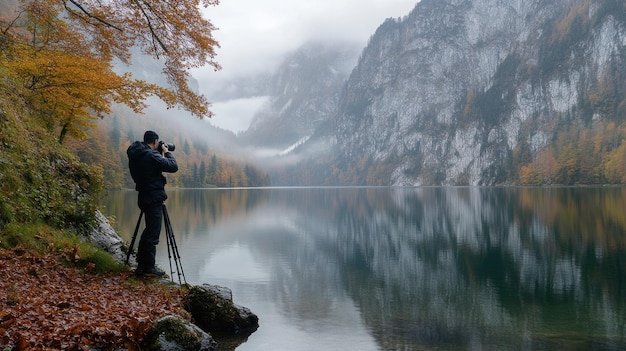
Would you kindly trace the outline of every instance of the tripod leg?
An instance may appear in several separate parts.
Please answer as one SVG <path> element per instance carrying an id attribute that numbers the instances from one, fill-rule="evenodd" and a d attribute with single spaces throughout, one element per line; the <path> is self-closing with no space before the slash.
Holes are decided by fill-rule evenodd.
<path id="1" fill-rule="evenodd" d="M 179 282 L 182 286 L 181 277 L 181 273 L 186 285 L 187 284 L 186 279 L 184 275 L 182 264 L 180 260 L 180 256 L 175 239 L 171 224 L 167 210 L 164 203 L 163 205 L 163 211 L 166 229 L 166 232 L 168 240 L 168 255 L 171 245 L 172 252 L 174 259 L 176 268 L 178 273 Z M 170 262 L 170 269 L 171 267 L 171 260 Z"/>
<path id="2" fill-rule="evenodd" d="M 171 244 L 170 231 L 169 220 L 166 209 L 165 205 L 163 204 L 162 206 L 163 210 L 163 215 L 165 227 L 166 235 L 166 240 L 168 256 L 170 269 L 170 276 L 173 283 L 173 272 L 172 261 Z"/>
<path id="3" fill-rule="evenodd" d="M 128 249 L 127 255 L 125 263 L 127 266 L 129 263 L 129 259 L 131 254 L 133 250 L 134 245 L 138 232 L 142 217 L 144 213 L 145 212 L 141 211 L 139 216 L 129 248 Z"/>

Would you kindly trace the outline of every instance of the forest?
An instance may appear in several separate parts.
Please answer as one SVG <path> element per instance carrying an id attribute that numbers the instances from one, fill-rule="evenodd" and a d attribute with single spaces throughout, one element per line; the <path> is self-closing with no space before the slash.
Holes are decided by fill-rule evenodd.
<path id="1" fill-rule="evenodd" d="M 131 129 L 145 123 L 147 129 L 156 122 L 143 115 L 150 106 L 146 99 L 153 97 L 159 98 L 164 110 L 180 110 L 196 119 L 210 118 L 212 113 L 205 98 L 189 86 L 189 69 L 206 65 L 218 70 L 220 66 L 213 59 L 215 54 L 213 48 L 218 45 L 211 36 L 212 24 L 200 17 L 195 5 L 191 5 L 188 12 L 167 13 L 167 3 L 134 9 L 145 16 L 136 18 L 123 11 L 111 13 L 109 7 L 99 8 L 98 3 L 43 0 L 23 3 L 12 1 L 0 5 L 0 22 L 2 30 L 0 37 L 0 63 L 8 88 L 6 97 L 14 96 L 23 102 L 24 110 L 18 112 L 22 119 L 28 119 L 44 129 L 44 135 L 32 135 L 31 142 L 41 144 L 40 138 L 57 139 L 60 148 L 66 148 L 103 175 L 105 188 L 134 188 L 127 170 L 126 148 L 132 141 L 141 139 L 141 135 L 132 135 Z M 234 161 L 218 150 L 212 150 L 206 145 L 190 140 L 181 133 L 170 141 L 180 146 L 176 154 L 181 171 L 167 178 L 170 187 L 228 187 L 269 185 L 269 177 L 247 162 Z M 163 81 L 159 84 L 136 78 L 128 65 L 137 54 L 161 64 Z M 154 27 L 156 23 L 169 21 L 173 26 Z M 217 4 L 212 1 L 204 1 L 205 6 Z M 24 123 L 24 127 L 31 128 L 31 123 Z M 175 119 L 181 113 L 172 113 Z"/>
<path id="2" fill-rule="evenodd" d="M 174 123 L 150 117 L 139 116 L 125 109 L 114 108 L 114 113 L 96 122 L 95 128 L 86 129 L 87 139 L 71 139 L 66 142 L 68 148 L 78 156 L 82 162 L 95 166 L 101 167 L 104 177 L 104 184 L 107 189 L 131 189 L 135 187 L 128 170 L 127 148 L 135 140 L 141 141 L 144 130 L 156 130 L 162 140 L 175 145 L 174 155 L 179 166 L 179 172 L 166 175 L 168 187 L 195 188 L 218 187 L 255 187 L 272 185 L 269 175 L 254 164 L 255 159 L 246 160 L 245 155 L 235 155 L 222 148 L 215 147 L 213 143 L 188 133 L 187 130 L 194 128 L 201 131 L 206 127 L 208 139 L 212 128 L 205 121 L 195 120 L 193 116 L 181 116 L 181 112 L 171 112 L 174 118 L 185 119 L 190 127 L 179 127 L 186 122 Z"/>

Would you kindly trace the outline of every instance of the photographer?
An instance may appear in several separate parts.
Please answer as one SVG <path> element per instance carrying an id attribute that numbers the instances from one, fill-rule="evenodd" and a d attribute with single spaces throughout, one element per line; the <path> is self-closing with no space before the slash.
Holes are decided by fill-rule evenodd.
<path id="1" fill-rule="evenodd" d="M 138 245 L 136 274 L 148 276 L 164 276 L 164 272 L 155 266 L 156 246 L 159 242 L 159 238 L 163 219 L 163 204 L 167 197 L 164 187 L 166 183 L 166 179 L 162 172 L 175 173 L 178 169 L 176 161 L 169 149 L 167 144 L 159 141 L 159 137 L 154 131 L 146 131 L 142 142 L 136 141 L 131 144 L 127 150 L 130 172 L 138 192 L 138 205 L 145 215 L 146 226 L 142 234 Z M 168 146 L 173 149 L 173 145 Z"/>

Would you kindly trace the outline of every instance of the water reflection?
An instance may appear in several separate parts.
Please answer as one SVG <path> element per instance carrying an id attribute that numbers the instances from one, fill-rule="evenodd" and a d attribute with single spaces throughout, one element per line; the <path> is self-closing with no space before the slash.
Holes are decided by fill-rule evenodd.
<path id="1" fill-rule="evenodd" d="M 188 280 L 192 283 L 221 283 L 232 288 L 237 302 L 250 308 L 260 315 L 261 328 L 237 350 L 342 350 L 505 349 L 626 349 L 624 296 L 625 252 L 625 189 L 619 188 L 289 188 L 273 189 L 173 190 L 167 204 Z M 105 201 L 107 215 L 114 215 L 119 233 L 128 239 L 138 217 L 135 192 L 112 193 Z M 160 245 L 162 265 L 168 264 L 165 245 Z"/>

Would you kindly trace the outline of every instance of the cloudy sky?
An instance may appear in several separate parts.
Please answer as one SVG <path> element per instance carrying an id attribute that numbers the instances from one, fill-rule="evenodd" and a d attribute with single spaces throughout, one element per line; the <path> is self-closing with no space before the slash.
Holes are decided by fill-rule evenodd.
<path id="1" fill-rule="evenodd" d="M 221 83 L 235 76 L 251 75 L 257 72 L 271 70 L 279 64 L 283 55 L 310 40 L 352 40 L 360 42 L 365 46 L 367 41 L 379 25 L 387 18 L 405 17 L 414 7 L 419 0 L 225 0 L 220 0 L 220 5 L 204 9 L 205 17 L 220 29 L 213 34 L 220 44 L 217 60 L 222 67 L 222 71 L 214 72 L 210 67 L 194 71 L 193 75 L 199 80 L 201 92 L 212 102 L 210 91 L 219 87 Z M 212 110 L 217 115 L 210 121 L 215 125 L 236 131 L 246 128 L 250 118 L 249 113 L 264 101 L 258 98 L 245 101 L 215 103 Z"/>

